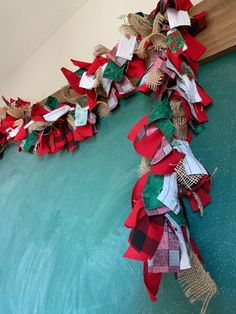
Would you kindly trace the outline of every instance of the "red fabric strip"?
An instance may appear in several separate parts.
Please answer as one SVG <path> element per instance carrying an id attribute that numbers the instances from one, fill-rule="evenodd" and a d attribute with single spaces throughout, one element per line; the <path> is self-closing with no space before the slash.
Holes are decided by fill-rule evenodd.
<path id="1" fill-rule="evenodd" d="M 142 157 L 151 158 L 153 157 L 157 149 L 161 143 L 163 136 L 163 135 L 160 131 L 160 130 L 155 131 L 155 132 L 148 136 L 143 136 L 145 137 L 140 140 L 136 140 L 138 141 L 134 142 L 134 147 L 137 153 L 141 155 Z"/>
<path id="2" fill-rule="evenodd" d="M 135 140 L 138 134 L 141 129 L 142 128 L 147 124 L 148 120 L 148 115 L 146 115 L 137 123 L 136 123 L 129 133 L 128 135 L 128 139 L 132 142 Z"/>
<path id="3" fill-rule="evenodd" d="M 131 206 L 134 207 L 137 201 L 141 198 L 142 198 L 142 194 L 144 187 L 146 184 L 148 177 L 150 173 L 150 171 L 148 172 L 139 178 L 134 186 L 132 193 L 131 200 Z"/>
<path id="4" fill-rule="evenodd" d="M 148 270 L 148 264 L 147 260 L 145 261 L 144 262 L 144 268 L 143 270 L 144 282 L 150 298 L 152 302 L 158 301 L 156 295 L 158 292 L 162 276 L 162 273 L 149 273 Z"/>
<path id="5" fill-rule="evenodd" d="M 183 159 L 185 155 L 184 154 L 177 151 L 178 150 L 173 149 L 171 153 L 166 156 L 166 157 L 156 164 L 151 167 L 151 172 L 157 175 L 166 175 L 171 174 L 174 170 L 174 169 L 179 162 L 179 161 Z"/>

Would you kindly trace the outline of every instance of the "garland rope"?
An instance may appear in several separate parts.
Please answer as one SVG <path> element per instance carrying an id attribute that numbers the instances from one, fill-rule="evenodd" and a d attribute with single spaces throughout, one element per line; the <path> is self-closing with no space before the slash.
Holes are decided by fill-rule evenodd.
<path id="1" fill-rule="evenodd" d="M 65 148 L 70 152 L 78 147 L 78 143 L 96 134 L 96 116 L 105 117 L 118 106 L 120 98 L 131 96 L 135 91 L 156 97 L 151 109 L 132 129 L 128 136 L 136 151 L 142 158 L 140 166 L 140 176 L 133 189 L 131 200 L 132 209 L 124 225 L 131 230 L 128 242 L 129 246 L 123 257 L 141 261 L 144 267 L 144 282 L 151 300 L 155 301 L 163 273 L 174 272 L 190 302 L 202 301 L 201 313 L 205 314 L 210 300 L 217 291 L 217 287 L 209 273 L 204 270 L 199 250 L 190 235 L 184 199 L 188 200 L 193 211 L 199 211 L 203 216 L 203 209 L 211 200 L 210 192 L 212 177 L 205 168 L 195 157 L 189 145 L 192 139 L 192 132 L 198 134 L 203 130 L 208 119 L 204 109 L 213 102 L 197 81 L 198 60 L 207 49 L 193 37 L 207 25 L 204 12 L 189 18 L 188 11 L 192 5 L 190 0 L 160 0 L 156 8 L 150 14 L 138 13 L 129 13 L 125 22 L 120 28 L 120 40 L 111 50 L 102 45 L 97 45 L 94 50 L 94 59 L 91 63 L 75 60 L 71 60 L 78 69 L 74 72 L 65 68 L 60 69 L 70 85 L 62 88 L 59 98 L 50 96 L 45 101 L 32 104 L 19 98 L 8 100 L 2 96 L 5 105 L 0 108 L 0 157 L 9 143 L 15 143 L 20 151 L 38 155 L 55 153 Z"/>

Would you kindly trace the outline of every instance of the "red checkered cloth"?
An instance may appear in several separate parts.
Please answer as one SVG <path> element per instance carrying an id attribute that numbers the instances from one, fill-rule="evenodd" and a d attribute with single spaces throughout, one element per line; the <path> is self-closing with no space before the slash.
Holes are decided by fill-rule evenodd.
<path id="1" fill-rule="evenodd" d="M 153 257 L 158 247 L 163 235 L 164 227 L 164 215 L 158 215 L 149 217 L 146 212 L 142 199 L 140 199 L 135 205 L 125 223 L 126 228 L 132 228 L 129 238 L 129 243 L 131 247 L 135 250 L 135 254 L 130 253 L 129 248 L 124 256 L 133 259 L 142 260 L 142 261 Z"/>
<path id="2" fill-rule="evenodd" d="M 76 150 L 77 144 L 75 140 L 73 135 L 73 131 L 67 123 L 64 123 L 63 126 L 63 131 L 66 142 L 66 147 L 68 152 L 70 152 L 74 150 L 75 148 Z"/>
<path id="3" fill-rule="evenodd" d="M 109 109 L 110 111 L 114 109 L 118 104 L 118 100 L 116 95 L 116 91 L 114 87 L 112 87 L 112 88 L 109 95 L 108 102 Z"/>
<path id="4" fill-rule="evenodd" d="M 160 58 L 159 57 L 155 60 L 154 64 L 156 67 L 160 69 L 165 73 L 172 79 L 174 79 L 176 75 L 176 73 L 166 67 L 166 62 Z"/>
<path id="5" fill-rule="evenodd" d="M 163 137 L 160 145 L 156 151 L 151 161 L 151 165 L 153 165 L 159 162 L 163 159 L 172 151 L 172 147 L 169 143 L 165 137 Z"/>
<path id="6" fill-rule="evenodd" d="M 66 139 L 64 135 L 63 129 L 64 128 L 60 127 L 55 126 L 55 130 L 54 128 L 52 132 L 53 133 L 53 137 L 54 145 L 55 152 L 62 150 L 66 144 Z"/>
<path id="7" fill-rule="evenodd" d="M 47 134 L 43 131 L 40 132 L 38 137 L 39 141 L 38 145 L 37 152 L 38 155 L 42 155 L 48 153 L 55 153 L 61 150 L 65 147 L 67 148 L 68 152 L 70 152 L 76 148 L 77 144 L 74 138 L 73 132 L 66 121 L 62 122 L 61 120 L 58 120 L 51 128 L 49 132 Z"/>
<path id="8" fill-rule="evenodd" d="M 168 207 L 164 206 L 162 207 L 160 207 L 152 210 L 148 210 L 147 213 L 148 216 L 151 216 L 164 214 L 170 211 L 170 209 Z"/>
<path id="9" fill-rule="evenodd" d="M 148 272 L 152 273 L 177 272 L 180 270 L 180 250 L 179 241 L 177 237 L 173 231 L 169 226 L 169 224 L 167 220 L 165 220 L 164 226 L 164 230 L 162 238 L 158 247 L 152 259 L 148 261 Z"/>
<path id="10" fill-rule="evenodd" d="M 128 93 L 129 93 L 136 89 L 135 88 L 126 76 L 124 76 L 123 80 L 121 82 L 115 81 L 114 83 L 118 92 L 119 96 L 121 96 Z"/>

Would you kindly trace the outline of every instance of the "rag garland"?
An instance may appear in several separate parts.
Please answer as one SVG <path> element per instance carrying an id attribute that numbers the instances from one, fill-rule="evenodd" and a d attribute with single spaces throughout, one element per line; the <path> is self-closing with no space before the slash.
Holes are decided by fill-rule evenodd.
<path id="1" fill-rule="evenodd" d="M 94 50 L 94 58 L 91 63 L 74 60 L 71 62 L 79 69 L 74 72 L 65 68 L 61 69 L 69 84 L 66 96 L 63 88 L 63 102 L 51 96 L 44 102 L 31 105 L 19 98 L 16 100 L 3 98 L 6 105 L 0 108 L 0 151 L 1 157 L 6 146 L 12 143 L 17 144 L 19 150 L 39 155 L 59 152 L 65 147 L 69 152 L 75 149 L 80 142 L 96 133 L 96 116 L 107 116 L 109 112 L 118 106 L 119 98 L 126 97 L 136 92 L 155 95 L 155 100 L 150 111 L 133 127 L 128 136 L 136 151 L 142 158 L 140 166 L 140 176 L 133 189 L 131 200 L 132 209 L 125 223 L 126 227 L 131 229 L 128 242 L 129 246 L 123 257 L 143 261 L 144 282 L 151 300 L 155 301 L 163 273 L 170 272 L 174 273 L 182 286 L 187 297 L 193 302 L 200 299 L 203 303 L 201 313 L 205 313 L 210 300 L 217 290 L 216 284 L 202 266 L 202 258 L 190 234 L 183 198 L 187 198 L 193 211 L 200 211 L 201 215 L 205 206 L 211 201 L 210 192 L 212 177 L 204 167 L 194 156 L 189 145 L 192 139 L 192 132 L 198 134 L 203 130 L 208 119 L 204 110 L 212 101 L 196 80 L 198 65 L 197 61 L 207 49 L 193 37 L 206 26 L 205 12 L 189 18 L 187 11 L 193 6 L 189 0 L 161 0 L 150 14 L 139 13 L 127 15 L 127 22 L 120 27 L 121 36 L 119 41 L 111 50 L 101 45 L 96 46 Z M 72 98 L 70 91 L 75 94 Z"/>

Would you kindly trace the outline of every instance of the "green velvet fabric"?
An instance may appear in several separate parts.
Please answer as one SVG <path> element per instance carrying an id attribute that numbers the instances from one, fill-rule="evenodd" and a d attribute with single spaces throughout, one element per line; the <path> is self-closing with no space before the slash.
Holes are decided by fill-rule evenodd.
<path id="1" fill-rule="evenodd" d="M 164 206 L 164 204 L 160 201 L 157 198 L 161 191 L 163 187 L 163 184 L 164 176 L 160 176 L 152 174 L 149 175 L 149 176 L 146 184 L 143 191 L 143 198 L 146 211 L 147 210 L 151 210 L 160 207 Z"/>

